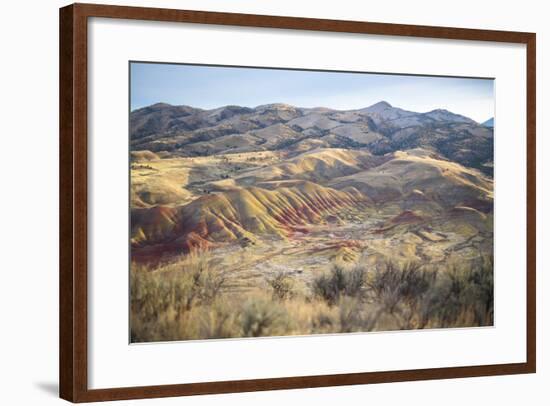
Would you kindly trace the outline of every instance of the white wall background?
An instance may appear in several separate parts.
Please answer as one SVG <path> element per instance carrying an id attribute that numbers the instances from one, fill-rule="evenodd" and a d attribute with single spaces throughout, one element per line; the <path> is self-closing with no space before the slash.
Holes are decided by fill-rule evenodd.
<path id="1" fill-rule="evenodd" d="M 30 0 L 23 2 L 4 2 L 0 18 L 1 44 L 0 83 L 0 188 L 0 273 L 0 403 L 10 405 L 28 404 L 35 405 L 61 404 L 57 397 L 58 352 L 58 275 L 58 229 L 58 7 L 68 3 L 55 0 Z M 140 401 L 140 404 L 176 405 L 184 403 L 190 405 L 269 405 L 292 404 L 344 405 L 363 404 L 451 405 L 480 404 L 511 405 L 547 405 L 550 400 L 550 354 L 545 345 L 550 325 L 549 317 L 545 317 L 550 305 L 543 292 L 550 291 L 550 279 L 543 274 L 550 257 L 543 234 L 550 230 L 550 222 L 541 209 L 550 201 L 548 187 L 543 188 L 544 179 L 550 174 L 550 159 L 543 160 L 545 152 L 550 154 L 549 145 L 543 138 L 545 119 L 544 99 L 550 96 L 549 84 L 544 78 L 545 60 L 550 56 L 550 34 L 544 2 L 534 0 L 514 1 L 480 1 L 464 0 L 452 2 L 430 0 L 374 2 L 343 0 L 329 2 L 298 0 L 201 0 L 119 1 L 109 0 L 113 4 L 118 4 L 369 21 L 528 31 L 537 32 L 538 104 L 538 276 L 538 374 L 532 375 L 388 384 L 210 396 Z M 116 402 L 123 406 L 133 402 Z"/>

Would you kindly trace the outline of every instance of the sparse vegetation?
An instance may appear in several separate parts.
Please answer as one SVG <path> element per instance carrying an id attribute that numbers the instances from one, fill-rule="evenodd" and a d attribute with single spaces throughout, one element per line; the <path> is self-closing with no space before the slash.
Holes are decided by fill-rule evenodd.
<path id="1" fill-rule="evenodd" d="M 438 279 L 431 290 L 425 296 L 420 309 L 424 321 L 431 320 L 437 324 L 450 326 L 491 325 L 493 321 L 494 288 L 493 283 L 493 257 L 485 257 L 480 260 L 477 266 L 471 267 L 463 267 L 453 266 Z"/>
<path id="2" fill-rule="evenodd" d="M 284 335 L 291 331 L 290 321 L 290 314 L 285 307 L 265 296 L 252 296 L 246 300 L 239 309 L 239 313 L 241 324 L 242 334 L 239 336 L 248 337 L 275 336 Z"/>
<path id="3" fill-rule="evenodd" d="M 211 268 L 207 255 L 203 254 L 192 253 L 183 260 L 158 270 L 151 270 L 146 267 L 133 264 L 130 282 L 132 337 L 152 334 L 151 340 L 166 339 L 164 338 L 154 338 L 164 336 L 170 328 L 169 324 L 176 324 L 195 307 L 211 306 L 221 294 L 221 290 L 226 280 L 223 273 Z"/>
<path id="4" fill-rule="evenodd" d="M 287 273 L 283 272 L 278 272 L 275 276 L 268 278 L 268 283 L 273 291 L 273 297 L 276 299 L 283 300 L 292 298 L 295 294 L 295 282 L 292 277 L 292 276 Z"/>
<path id="5" fill-rule="evenodd" d="M 343 265 L 335 264 L 329 273 L 322 274 L 315 278 L 313 284 L 313 293 L 324 300 L 330 305 L 336 304 L 342 296 L 352 297 L 360 299 L 364 296 L 367 272 L 364 267 L 356 267 L 351 270 L 345 270 Z"/>
<path id="6" fill-rule="evenodd" d="M 138 164 L 132 164 L 131 167 L 132 170 L 138 170 L 142 169 L 147 170 L 156 170 L 150 165 Z"/>
<path id="7" fill-rule="evenodd" d="M 417 302 L 433 285 L 437 276 L 437 272 L 432 272 L 422 269 L 420 265 L 416 263 L 409 263 L 401 267 L 397 267 L 394 263 L 389 262 L 379 271 L 374 274 L 372 279 L 369 283 L 369 287 L 377 301 L 383 304 L 385 308 L 390 314 L 394 314 L 397 306 L 401 303 L 405 303 L 411 308 L 416 308 Z"/>
<path id="8" fill-rule="evenodd" d="M 493 321 L 493 293 L 492 258 L 486 258 L 475 266 L 444 269 L 426 269 L 415 263 L 400 265 L 388 263 L 379 269 L 369 269 L 361 264 L 351 267 L 335 263 L 328 272 L 317 275 L 308 286 L 298 285 L 294 274 L 280 272 L 267 279 L 266 289 L 257 288 L 244 292 L 229 289 L 227 275 L 215 267 L 207 254 L 195 252 L 181 260 L 154 268 L 133 265 L 130 280 L 131 297 L 130 310 L 132 342 L 239 337 L 249 337 L 378 331 L 391 330 L 492 325 Z"/>

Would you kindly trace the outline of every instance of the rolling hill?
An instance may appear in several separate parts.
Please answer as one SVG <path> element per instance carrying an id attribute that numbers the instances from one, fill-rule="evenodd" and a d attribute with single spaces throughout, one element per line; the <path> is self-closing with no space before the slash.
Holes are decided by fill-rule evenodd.
<path id="1" fill-rule="evenodd" d="M 231 178 L 212 181 L 207 173 L 198 193 L 185 186 L 185 176 L 177 178 L 173 174 L 185 171 L 174 163 L 195 159 L 194 165 L 203 165 L 201 160 L 214 158 L 185 158 L 147 161 L 147 167 L 139 167 L 133 170 L 141 174 L 132 185 L 132 196 L 137 196 L 131 214 L 133 259 L 146 261 L 187 252 L 197 248 L 214 248 L 228 244 L 253 245 L 266 239 L 286 240 L 299 233 L 307 233 L 323 225 L 362 221 L 375 223 L 371 232 L 387 232 L 393 235 L 399 230 L 406 234 L 411 228 L 418 229 L 420 221 L 424 228 L 437 223 L 439 228 L 461 233 L 469 237 L 480 232 L 487 232 L 486 215 L 492 216 L 492 180 L 478 171 L 448 160 L 429 150 L 416 149 L 377 156 L 365 150 L 317 149 L 295 156 L 286 157 L 263 153 L 264 163 L 255 162 L 256 167 L 242 168 Z M 219 162 L 221 171 L 222 163 L 239 166 L 250 159 L 250 154 L 238 159 L 239 154 L 225 155 Z M 421 227 L 418 232 L 426 240 L 431 232 Z M 150 185 L 144 199 L 143 185 Z"/>
<path id="2" fill-rule="evenodd" d="M 330 215 L 338 218 L 339 212 L 350 208 L 359 209 L 367 203 L 361 194 L 335 190 L 305 181 L 275 190 L 269 190 L 256 187 L 236 188 L 228 191 L 201 197 L 187 205 L 173 208 L 158 206 L 147 208 L 137 208 L 132 211 L 132 244 L 138 257 L 142 255 L 149 256 L 162 252 L 162 256 L 179 252 L 188 252 L 194 248 L 207 248 L 217 243 L 237 242 L 243 244 L 254 244 L 258 236 L 270 235 L 279 238 L 286 238 L 309 224 L 318 224 Z"/>

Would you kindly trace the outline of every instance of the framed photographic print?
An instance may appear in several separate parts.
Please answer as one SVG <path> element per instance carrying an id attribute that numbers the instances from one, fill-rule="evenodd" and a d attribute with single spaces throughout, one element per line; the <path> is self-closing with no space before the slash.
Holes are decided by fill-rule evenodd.
<path id="1" fill-rule="evenodd" d="M 60 397 L 77 402 L 375 383 L 535 372 L 535 34 L 527 33 L 82 4 L 61 8 L 60 14 Z"/>

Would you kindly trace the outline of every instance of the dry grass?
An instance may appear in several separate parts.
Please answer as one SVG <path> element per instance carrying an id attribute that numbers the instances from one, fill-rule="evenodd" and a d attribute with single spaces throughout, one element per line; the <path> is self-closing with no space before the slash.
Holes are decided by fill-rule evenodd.
<path id="1" fill-rule="evenodd" d="M 480 260 L 478 264 L 463 268 L 456 266 L 446 269 L 426 269 L 416 264 L 400 266 L 389 263 L 378 269 L 358 265 L 350 268 L 335 264 L 328 273 L 321 273 L 307 286 L 300 285 L 290 273 L 281 273 L 266 279 L 266 285 L 242 292 L 228 288 L 226 273 L 214 266 L 206 253 L 193 253 L 183 259 L 156 269 L 133 265 L 131 275 L 131 342 L 140 342 L 219 338 L 297 335 L 451 327 L 484 326 L 493 324 L 493 267 L 491 258 Z"/>

